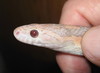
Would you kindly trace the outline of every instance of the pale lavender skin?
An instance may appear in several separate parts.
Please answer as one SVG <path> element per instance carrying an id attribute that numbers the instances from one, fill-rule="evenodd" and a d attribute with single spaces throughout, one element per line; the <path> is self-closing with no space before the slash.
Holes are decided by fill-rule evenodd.
<path id="1" fill-rule="evenodd" d="M 68 53 L 76 55 L 81 55 L 82 57 L 83 53 L 81 47 L 81 41 L 83 36 L 86 32 L 87 31 L 91 28 L 90 27 L 78 26 L 67 25 L 59 24 L 31 24 L 27 25 L 24 25 L 19 27 L 14 30 L 14 35 L 16 39 L 24 43 L 25 43 L 38 46 L 49 48 L 53 50 L 58 51 L 65 53 Z M 35 38 L 30 35 L 30 31 L 32 30 L 37 30 L 39 33 L 40 34 L 36 37 Z"/>

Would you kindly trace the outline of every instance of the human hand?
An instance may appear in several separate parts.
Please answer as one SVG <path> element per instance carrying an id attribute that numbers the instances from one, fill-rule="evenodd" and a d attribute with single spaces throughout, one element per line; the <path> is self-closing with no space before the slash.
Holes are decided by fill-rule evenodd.
<path id="1" fill-rule="evenodd" d="M 100 25 L 99 27 L 100 23 L 100 0 L 68 0 L 65 4 L 63 8 L 61 17 L 60 22 L 60 24 L 67 24 L 76 25 L 89 26 L 93 26 L 93 28 L 88 31 L 84 36 L 82 42 L 82 48 L 85 58 L 83 57 L 73 55 L 65 54 L 61 53 L 57 54 L 56 59 L 57 57 L 57 61 L 63 73 L 91 73 L 91 70 L 89 65 L 86 59 L 86 58 L 91 62 L 99 66 L 100 66 L 100 43 L 99 45 L 100 41 Z"/>

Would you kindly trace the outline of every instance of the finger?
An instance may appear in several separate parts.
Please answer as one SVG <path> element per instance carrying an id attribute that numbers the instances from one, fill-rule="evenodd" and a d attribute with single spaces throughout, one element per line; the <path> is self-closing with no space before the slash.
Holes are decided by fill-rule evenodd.
<path id="1" fill-rule="evenodd" d="M 99 35 L 100 31 L 100 26 L 95 26 L 97 27 L 94 27 L 87 32 L 84 36 L 82 42 L 82 48 L 84 48 L 83 51 L 84 51 L 84 55 L 93 63 L 99 66 L 100 66 L 100 33 Z"/>
<path id="2" fill-rule="evenodd" d="M 77 0 L 71 0 L 67 1 L 64 5 L 64 6 L 62 10 L 61 18 L 60 19 L 60 23 L 64 24 L 73 25 L 80 25 L 85 26 L 89 25 L 89 23 L 84 16 L 85 15 L 81 15 L 83 14 L 78 10 L 82 7 L 80 6 L 85 6 L 83 5 L 85 4 L 82 5 L 82 2 L 81 5 L 79 4 L 80 2 L 78 1 L 77 3 Z M 81 1 L 82 0 L 80 0 L 80 1 Z M 79 9 L 79 7 L 80 7 L 80 8 Z"/>
<path id="3" fill-rule="evenodd" d="M 85 25 L 84 26 L 92 24 L 90 25 L 100 25 L 100 21 L 99 23 L 100 19 L 100 0 L 82 0 L 84 1 L 78 0 L 68 0 L 65 4 L 62 11 L 61 20 L 60 18 L 60 23 L 66 24 L 77 25 L 83 25 L 81 26 Z"/>
<path id="4" fill-rule="evenodd" d="M 59 53 L 59 55 L 57 55 L 56 59 L 57 57 L 57 61 L 60 67 L 63 72 L 64 73 L 91 73 L 91 71 L 89 65 L 86 60 L 82 57 L 76 56 L 65 54 Z M 80 5 L 75 2 L 77 0 L 70 0 L 69 2 L 65 3 L 62 13 L 60 21 L 61 24 L 65 24 L 76 25 L 89 26 L 90 23 L 88 22 L 84 16 L 77 11 L 77 7 L 80 7 L 76 5 Z M 71 2 L 72 1 L 74 2 Z"/>
<path id="5" fill-rule="evenodd" d="M 82 57 L 69 55 L 59 53 L 56 57 L 58 63 L 60 67 L 63 72 L 64 73 L 91 73 L 91 71 L 88 64 L 87 65 L 87 61 Z"/>

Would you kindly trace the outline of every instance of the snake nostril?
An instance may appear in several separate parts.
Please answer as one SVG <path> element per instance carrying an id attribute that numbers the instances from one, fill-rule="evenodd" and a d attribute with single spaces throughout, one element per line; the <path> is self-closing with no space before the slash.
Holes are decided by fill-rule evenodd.
<path id="1" fill-rule="evenodd" d="M 18 31 L 17 30 L 16 35 L 19 35 L 20 32 Z"/>

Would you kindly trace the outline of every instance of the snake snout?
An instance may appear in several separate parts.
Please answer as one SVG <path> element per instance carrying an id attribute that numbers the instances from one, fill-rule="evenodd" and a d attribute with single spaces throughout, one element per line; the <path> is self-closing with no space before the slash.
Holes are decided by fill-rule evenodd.
<path id="1" fill-rule="evenodd" d="M 17 36 L 20 34 L 20 30 L 19 32 L 16 28 L 14 31 L 14 35 Z"/>
<path id="2" fill-rule="evenodd" d="M 17 28 L 16 28 L 13 33 L 15 37 L 15 38 L 19 38 L 21 36 L 22 30 L 23 29 Z"/>

